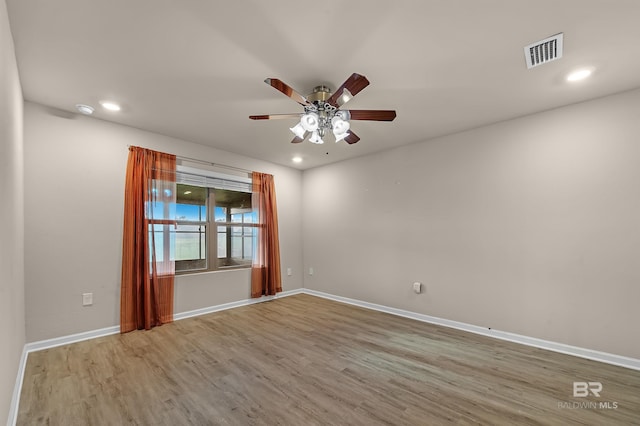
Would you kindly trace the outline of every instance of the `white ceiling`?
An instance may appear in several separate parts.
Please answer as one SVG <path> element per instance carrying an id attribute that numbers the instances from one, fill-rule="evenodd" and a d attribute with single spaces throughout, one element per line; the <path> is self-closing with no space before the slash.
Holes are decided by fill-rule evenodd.
<path id="1" fill-rule="evenodd" d="M 79 102 L 96 106 L 96 117 L 301 169 L 313 167 L 581 101 L 640 87 L 640 0 L 477 0 L 351 1 L 265 0 L 212 1 L 208 0 L 7 0 L 10 20 L 25 99 L 69 111 Z M 247 118 L 253 114 L 302 112 L 302 107 L 263 82 L 266 77 L 279 78 L 304 95 L 321 83 L 336 89 L 353 71 L 365 75 L 372 83 L 345 106 L 352 109 L 396 109 L 398 116 L 394 122 L 352 122 L 352 128 L 362 139 L 356 145 L 336 144 L 330 135 L 324 145 L 291 144 L 293 123 L 286 120 L 254 121 Z M 528 71 L 522 47 L 560 32 L 564 32 L 564 57 Z M 568 71 L 587 66 L 595 70 L 588 80 L 572 85 L 564 80 Z M 110 99 L 123 104 L 123 111 L 113 114 L 99 108 L 99 100 Z M 290 162 L 295 154 L 305 158 L 299 166 Z"/>

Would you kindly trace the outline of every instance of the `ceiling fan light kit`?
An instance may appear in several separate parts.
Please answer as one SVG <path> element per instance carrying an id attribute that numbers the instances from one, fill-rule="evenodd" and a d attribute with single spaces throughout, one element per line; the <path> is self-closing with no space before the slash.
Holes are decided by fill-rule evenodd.
<path id="1" fill-rule="evenodd" d="M 336 141 L 336 143 L 343 139 L 349 135 L 348 131 L 350 128 L 350 124 L 346 117 L 344 119 L 343 116 L 345 111 L 337 111 L 336 115 L 331 119 L 331 123 Z"/>
<path id="2" fill-rule="evenodd" d="M 353 73 L 333 94 L 327 86 L 321 85 L 314 88 L 312 93 L 305 97 L 300 94 L 279 79 L 267 78 L 265 82 L 304 107 L 304 114 L 253 115 L 248 118 L 255 120 L 263 120 L 285 118 L 299 118 L 299 122 L 289 129 L 296 135 L 291 143 L 301 143 L 308 135 L 310 143 L 319 144 L 324 143 L 323 138 L 330 129 L 334 135 L 336 142 L 344 140 L 351 145 L 361 140 L 355 133 L 350 132 L 350 120 L 393 121 L 396 116 L 396 112 L 392 110 L 345 110 L 339 109 L 370 83 L 363 75 Z"/>
<path id="3" fill-rule="evenodd" d="M 305 131 L 309 131 L 311 132 L 316 131 L 319 127 L 319 117 L 317 113 L 309 112 L 301 117 L 300 123 Z"/>
<path id="4" fill-rule="evenodd" d="M 302 125 L 303 124 L 299 122 L 293 127 L 289 129 L 299 138 L 304 138 L 306 131 Z"/>

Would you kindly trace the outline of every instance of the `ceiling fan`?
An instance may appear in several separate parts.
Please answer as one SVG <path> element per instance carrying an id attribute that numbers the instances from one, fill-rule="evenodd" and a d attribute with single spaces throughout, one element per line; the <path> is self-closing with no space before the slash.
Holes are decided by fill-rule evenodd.
<path id="1" fill-rule="evenodd" d="M 391 121 L 395 119 L 397 113 L 393 110 L 355 110 L 339 109 L 368 85 L 370 81 L 364 76 L 354 72 L 333 94 L 328 87 L 321 85 L 314 88 L 312 93 L 305 97 L 300 94 L 281 80 L 272 78 L 264 79 L 266 83 L 298 103 L 304 107 L 304 113 L 260 115 L 250 115 L 250 119 L 259 120 L 298 118 L 300 122 L 290 129 L 295 135 L 291 143 L 302 143 L 309 134 L 309 141 L 318 144 L 325 143 L 322 139 L 329 129 L 333 132 L 337 142 L 344 139 L 348 144 L 353 144 L 361 140 L 354 132 L 350 131 L 350 120 Z"/>

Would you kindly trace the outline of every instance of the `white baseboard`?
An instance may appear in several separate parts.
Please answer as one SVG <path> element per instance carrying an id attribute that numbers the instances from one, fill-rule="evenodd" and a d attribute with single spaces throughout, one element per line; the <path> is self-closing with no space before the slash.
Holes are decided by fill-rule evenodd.
<path id="1" fill-rule="evenodd" d="M 300 288 L 279 293 L 274 296 L 266 296 L 259 298 L 242 300 L 180 313 L 174 315 L 174 320 L 180 320 L 206 314 L 272 300 L 297 294 L 306 294 L 408 318 L 423 322 L 434 324 L 482 335 L 588 359 L 640 371 L 640 359 L 631 358 L 564 344 L 486 328 L 381 305 L 321 292 L 315 290 Z M 9 425 L 15 425 L 17 418 L 19 401 L 28 353 L 90 339 L 116 334 L 120 332 L 119 325 L 26 344 L 23 350 L 9 413 Z"/>
<path id="2" fill-rule="evenodd" d="M 11 401 L 9 409 L 9 413 L 7 423 L 8 426 L 14 426 L 16 423 L 18 414 L 19 400 L 23 383 L 27 357 L 26 344 L 23 348 L 22 354 L 19 363 L 14 390 Z"/>
<path id="3" fill-rule="evenodd" d="M 243 306 L 259 303 L 293 295 L 303 293 L 304 289 L 300 288 L 281 292 L 273 296 L 264 296 L 259 298 L 247 299 L 199 309 L 184 312 L 174 315 L 174 320 L 180 320 L 193 317 Z"/>
<path id="4" fill-rule="evenodd" d="M 15 425 L 17 419 L 19 404 L 19 400 L 23 382 L 27 359 L 29 353 L 64 345 L 110 335 L 117 334 L 121 331 L 119 326 L 113 326 L 100 329 L 29 343 L 24 346 L 22 356 L 20 362 L 9 412 L 8 425 Z M 303 289 L 295 289 L 281 292 L 274 296 L 265 296 L 258 298 L 242 300 L 209 307 L 180 313 L 174 315 L 174 320 L 180 320 L 206 314 L 248 305 L 265 302 L 272 300 L 297 294 L 303 293 Z"/>
<path id="5" fill-rule="evenodd" d="M 309 289 L 304 289 L 303 293 L 365 308 L 383 312 L 437 325 L 443 326 L 499 339 L 570 355 L 640 371 L 640 359 L 632 358 L 559 343 L 545 340 L 477 326 L 465 323 L 440 318 L 385 306 L 321 292 Z"/>
<path id="6" fill-rule="evenodd" d="M 25 344 L 25 349 L 27 354 L 33 352 L 82 341 L 120 333 L 120 325 L 59 337 Z M 264 296 L 260 298 L 248 299 L 208 307 L 180 313 L 174 314 L 174 321 L 180 320 L 206 314 L 267 301 L 302 293 L 304 289 L 296 289 L 281 292 L 274 296 Z"/>
<path id="7" fill-rule="evenodd" d="M 28 343 L 25 346 L 27 353 L 38 351 L 64 345 L 92 339 L 119 333 L 120 331 L 120 326 L 114 326 L 65 336 Z"/>

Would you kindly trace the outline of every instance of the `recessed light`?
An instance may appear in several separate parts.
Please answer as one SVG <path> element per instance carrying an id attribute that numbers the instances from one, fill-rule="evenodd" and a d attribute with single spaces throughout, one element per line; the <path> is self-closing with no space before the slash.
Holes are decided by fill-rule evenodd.
<path id="1" fill-rule="evenodd" d="M 582 80 L 588 77 L 593 73 L 590 69 L 581 69 L 570 73 L 567 77 L 567 81 L 573 82 Z"/>
<path id="2" fill-rule="evenodd" d="M 297 156 L 295 157 L 293 157 L 292 160 L 294 163 L 300 163 L 304 160 L 301 157 Z"/>
<path id="3" fill-rule="evenodd" d="M 119 105 L 116 103 L 109 101 L 102 101 L 99 103 L 103 106 L 102 107 L 110 111 L 120 111 L 121 109 L 120 105 Z"/>
<path id="4" fill-rule="evenodd" d="M 93 114 L 94 110 L 94 109 L 92 106 L 83 104 L 76 104 L 75 107 L 79 113 L 86 115 L 90 115 Z"/>

